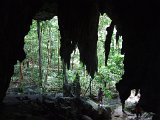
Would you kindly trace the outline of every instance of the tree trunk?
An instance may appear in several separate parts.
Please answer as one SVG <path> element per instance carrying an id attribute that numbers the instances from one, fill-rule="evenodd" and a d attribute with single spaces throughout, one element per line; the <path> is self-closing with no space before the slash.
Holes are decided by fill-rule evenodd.
<path id="1" fill-rule="evenodd" d="M 91 90 L 92 92 L 92 86 L 91 88 L 92 84 L 92 78 L 90 78 L 90 82 L 88 87 L 84 93 L 84 97 L 88 91 L 89 90 L 90 94 L 89 92 L 90 96 L 92 94 Z"/>
<path id="2" fill-rule="evenodd" d="M 53 59 L 53 67 L 56 66 L 56 52 L 57 54 L 56 49 L 54 49 L 53 52 L 54 52 Z"/>
<path id="3" fill-rule="evenodd" d="M 42 40 L 41 34 L 41 30 L 40 21 L 37 21 L 37 31 L 38 35 L 39 49 L 39 78 L 40 82 L 39 80 L 40 86 L 42 86 L 42 56 L 41 43 L 41 38 Z"/>
<path id="4" fill-rule="evenodd" d="M 68 80 L 66 72 L 66 63 L 65 65 L 64 61 L 62 61 L 63 69 L 63 84 L 68 84 Z"/>
<path id="5" fill-rule="evenodd" d="M 29 60 L 26 61 L 27 68 L 29 68 Z"/>
<path id="6" fill-rule="evenodd" d="M 74 61 L 74 55 L 76 54 L 73 54 L 71 62 L 71 68 L 73 71 Z"/>
<path id="7" fill-rule="evenodd" d="M 91 88 L 92 84 L 92 78 L 90 78 L 90 86 L 89 84 L 90 92 L 90 96 L 92 93 L 92 86 Z"/>
<path id="8" fill-rule="evenodd" d="M 23 69 L 22 71 L 23 67 L 23 64 L 21 62 L 19 68 L 20 72 L 20 76 L 19 81 L 20 79 L 20 84 L 22 84 L 23 78 L 23 71 L 22 73 Z"/>
<path id="9" fill-rule="evenodd" d="M 45 80 L 45 84 L 47 82 L 49 70 L 50 64 L 50 40 L 51 42 L 50 34 L 50 30 L 48 31 L 49 33 L 49 39 L 47 43 L 47 49 L 48 57 L 47 55 L 48 59 L 47 62 L 48 60 L 47 69 Z"/>
<path id="10" fill-rule="evenodd" d="M 32 57 L 31 60 L 32 70 L 31 68 L 32 72 L 31 70 L 31 78 L 33 83 L 34 79 L 34 61 Z"/>
<path id="11" fill-rule="evenodd" d="M 86 79 L 86 67 L 84 65 L 83 69 L 84 67 L 83 71 L 84 69 L 84 76 Z"/>
<path id="12" fill-rule="evenodd" d="M 51 67 L 52 58 L 53 54 L 53 52 L 51 48 L 52 48 L 52 42 L 51 31 L 51 27 L 49 27 L 49 67 Z"/>
<path id="13" fill-rule="evenodd" d="M 58 75 L 60 74 L 59 67 L 60 66 L 60 60 L 59 60 L 59 57 L 60 57 L 59 44 L 60 44 L 60 36 L 58 32 L 58 50 L 57 51 L 58 51 Z M 58 31 L 59 32 L 59 31 Z"/>

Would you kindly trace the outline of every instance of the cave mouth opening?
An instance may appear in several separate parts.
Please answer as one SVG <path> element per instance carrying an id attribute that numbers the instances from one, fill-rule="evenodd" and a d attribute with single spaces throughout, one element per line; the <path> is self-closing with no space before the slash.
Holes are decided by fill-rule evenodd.
<path id="1" fill-rule="evenodd" d="M 22 63 L 18 62 L 15 66 L 14 75 L 12 76 L 10 86 L 7 92 L 7 96 L 4 101 L 10 103 L 15 102 L 21 102 L 32 107 L 28 102 L 30 101 L 34 103 L 34 104 L 38 104 L 44 98 L 41 96 L 48 92 L 50 95 L 62 97 L 62 96 L 64 72 L 63 62 L 61 60 L 59 51 L 60 47 L 60 36 L 58 22 L 58 18 L 54 17 L 53 19 L 45 21 L 41 21 L 41 22 L 33 20 L 30 28 L 30 32 L 25 37 L 25 44 L 24 49 L 27 55 L 25 60 Z M 102 87 L 105 92 L 107 99 L 111 99 L 115 95 L 111 92 L 114 91 L 115 93 L 115 83 L 120 80 L 123 73 L 123 55 L 121 55 L 122 42 L 122 38 L 120 37 L 119 41 L 116 41 L 116 27 L 114 30 L 110 46 L 110 54 L 109 54 L 107 66 L 105 66 L 105 60 L 104 53 L 105 51 L 104 46 L 106 34 L 107 34 L 106 29 L 110 25 L 111 21 L 105 13 L 103 16 L 100 16 L 98 30 L 98 41 L 97 45 L 98 65 L 98 72 L 95 74 L 95 78 L 93 80 L 87 72 L 84 65 L 79 61 L 79 52 L 78 47 L 71 55 L 71 66 L 70 70 L 66 70 L 67 75 L 69 83 L 73 82 L 76 76 L 77 71 L 79 73 L 81 80 L 81 84 L 83 88 L 81 91 L 85 93 L 90 83 L 90 80 L 92 80 L 91 87 L 91 91 L 87 93 L 89 95 L 91 92 L 95 96 L 98 92 L 98 88 Z M 26 106 L 23 104 L 18 107 L 24 108 L 24 112 Z M 41 41 L 38 40 L 40 37 Z M 19 111 L 22 115 L 24 114 Z M 11 117 L 15 117 L 14 115 Z M 39 75 L 42 74 L 42 76 Z"/>
<path id="2" fill-rule="evenodd" d="M 157 29 L 155 29 L 155 25 L 159 26 L 159 19 L 157 9 L 158 7 L 154 1 L 150 3 L 146 2 L 147 3 L 144 7 L 143 2 L 139 3 L 134 1 L 132 5 L 130 2 L 118 2 L 114 1 L 116 2 L 111 2 L 111 6 L 109 5 L 107 9 L 109 8 L 110 16 L 114 21 L 118 27 L 122 27 L 121 30 L 121 34 L 123 34 L 124 42 L 125 42 L 124 46 L 125 46 L 124 50 L 125 54 L 125 75 L 129 77 L 129 79 L 127 77 L 127 82 L 131 82 L 136 83 L 136 87 L 140 88 L 142 92 L 143 96 L 142 97 L 141 102 L 146 108 L 148 107 L 147 111 L 159 112 L 159 95 L 157 92 L 159 87 L 157 83 L 159 79 L 158 70 L 159 60 L 158 43 L 159 34 Z M 34 15 L 38 10 L 39 2 L 21 2 L 23 1 L 12 2 L 11 1 L 9 5 L 9 0 L 3 2 L 4 4 L 1 9 L 2 17 L 1 27 L 2 29 L 1 39 L 6 39 L 1 41 L 1 49 L 2 53 L 1 57 L 5 59 L 1 59 L 1 69 L 0 73 L 1 77 L 1 84 L 0 101 L 2 100 L 8 86 L 9 81 L 11 76 L 13 72 L 13 65 L 18 59 L 22 60 L 24 56 L 22 55 L 24 51 L 21 51 L 23 47 L 23 42 L 20 41 L 29 30 L 29 26 Z M 150 11 L 151 15 L 149 19 L 146 11 Z M 47 3 L 46 8 L 53 8 L 58 9 L 55 7 L 50 7 Z M 125 9 L 128 4 L 131 7 L 127 7 L 128 10 Z M 122 85 L 122 88 L 125 88 L 126 83 L 125 85 Z M 65 8 L 65 5 L 63 4 L 62 8 Z M 155 99 L 153 104 L 152 99 Z M 134 9 L 135 6 L 138 9 Z M 147 9 L 149 8 L 155 8 L 153 9 Z M 138 17 L 140 19 L 134 19 Z M 150 19 L 150 22 L 146 21 Z M 21 32 L 23 34 L 17 34 Z M 21 70 L 21 67 L 17 68 Z M 37 76 L 36 74 L 32 76 Z M 41 85 L 41 82 L 38 84 Z M 132 84 L 128 84 L 126 85 L 131 85 Z M 15 42 L 17 39 L 17 43 Z M 91 71 L 92 73 L 95 71 Z M 134 14 L 127 14 L 132 13 Z M 5 10 L 8 9 L 8 11 Z M 12 19 L 12 21 L 9 20 Z M 14 39 L 11 38 L 14 37 Z M 6 44 L 11 43 L 12 44 Z M 156 108 L 156 110 L 153 109 Z"/>
<path id="3" fill-rule="evenodd" d="M 44 21 L 32 21 L 32 25 L 28 34 L 25 38 L 25 44 L 24 48 L 27 55 L 26 59 L 21 63 L 18 62 L 15 66 L 14 74 L 11 81 L 10 87 L 7 92 L 7 94 L 17 95 L 16 99 L 20 101 L 24 101 L 29 99 L 28 95 L 35 96 L 40 94 L 49 92 L 50 93 L 58 92 L 62 92 L 63 84 L 64 65 L 60 57 L 60 50 L 59 52 L 61 40 L 58 23 L 58 18 L 54 17 L 53 19 Z M 109 99 L 112 95 L 111 91 L 116 88 L 114 88 L 114 84 L 121 78 L 121 74 L 123 74 L 123 57 L 120 53 L 122 45 L 122 38 L 119 39 L 119 41 L 116 41 L 116 28 L 114 30 L 110 45 L 110 52 L 108 59 L 107 66 L 105 66 L 104 48 L 106 33 L 107 35 L 106 28 L 110 26 L 111 21 L 106 15 L 100 16 L 98 28 L 98 42 L 97 46 L 98 60 L 98 72 L 95 74 L 96 75 L 90 86 L 90 80 L 92 79 L 88 74 L 85 69 L 86 69 L 81 62 L 78 64 L 79 58 L 79 52 L 72 53 L 71 58 L 72 70 L 67 70 L 68 81 L 71 82 L 75 79 L 77 71 L 80 75 L 82 88 L 82 91 L 85 93 L 88 87 L 91 86 L 91 90 L 88 92 L 96 95 L 99 87 L 103 87 L 104 92 L 105 90 L 105 94 Z"/>
<path id="4" fill-rule="evenodd" d="M 60 57 L 60 36 L 58 22 L 58 17 L 56 16 L 50 20 L 42 21 L 38 25 L 38 21 L 33 20 L 32 25 L 30 28 L 30 32 L 26 35 L 25 40 L 25 44 L 24 48 L 27 55 L 26 59 L 21 63 L 18 62 L 15 66 L 14 74 L 11 79 L 11 83 L 10 87 L 8 91 L 11 91 L 11 89 L 15 88 L 15 91 L 19 91 L 20 93 L 35 92 L 29 87 L 33 87 L 37 93 L 42 93 L 43 90 L 50 93 L 54 92 L 57 90 L 62 92 L 63 80 L 64 79 L 63 74 L 64 69 L 63 68 L 63 63 Z M 99 87 L 102 87 L 105 92 L 106 90 L 106 95 L 110 97 L 112 96 L 112 90 L 115 90 L 115 83 L 119 81 L 124 72 L 123 67 L 123 61 L 124 55 L 121 54 L 122 44 L 122 38 L 121 36 L 117 42 L 116 37 L 117 32 L 115 27 L 114 29 L 110 45 L 110 50 L 108 59 L 107 66 L 105 66 L 105 59 L 104 55 L 105 51 L 104 47 L 106 35 L 107 33 L 106 28 L 112 23 L 108 16 L 105 14 L 100 16 L 99 20 L 98 31 L 97 53 L 98 57 L 98 71 L 95 75 L 95 77 L 92 83 L 92 93 L 96 95 Z M 67 77 L 69 82 L 73 82 L 73 81 L 77 72 L 80 74 L 82 81 L 81 85 L 86 84 L 82 90 L 85 92 L 88 87 L 90 79 L 91 79 L 87 73 L 84 66 L 79 60 L 79 52 L 78 47 L 71 55 L 71 60 L 70 62 L 71 66 L 70 70 L 66 70 Z M 41 41 L 38 40 L 39 36 L 40 36 Z"/>

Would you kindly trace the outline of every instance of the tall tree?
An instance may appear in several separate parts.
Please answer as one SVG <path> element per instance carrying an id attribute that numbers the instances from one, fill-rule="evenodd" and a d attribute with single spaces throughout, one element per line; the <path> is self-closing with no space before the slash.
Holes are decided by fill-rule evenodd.
<path id="1" fill-rule="evenodd" d="M 19 81 L 20 79 L 20 86 L 22 86 L 23 76 L 23 71 L 22 73 L 23 69 L 23 65 L 20 61 L 19 65 L 20 63 L 19 67 L 20 75 Z"/>
<path id="2" fill-rule="evenodd" d="M 60 52 L 59 47 L 60 49 L 59 45 L 60 47 L 60 35 L 58 30 L 58 43 L 57 47 L 58 51 L 57 49 L 58 53 L 58 76 L 60 73 L 59 68 L 60 70 L 59 66 L 60 68 L 60 61 L 59 56 L 60 58 Z"/>
<path id="3" fill-rule="evenodd" d="M 65 65 L 64 60 L 62 60 L 63 72 L 63 83 L 68 84 L 68 79 L 66 71 L 66 63 Z"/>
<path id="4" fill-rule="evenodd" d="M 39 45 L 38 43 L 39 47 L 39 50 L 38 48 L 39 54 L 39 60 L 38 58 L 39 62 L 39 81 L 40 79 L 39 83 L 40 81 L 40 86 L 42 86 L 42 52 L 41 45 L 42 39 L 41 30 L 40 21 L 37 21 L 37 29 L 38 37 L 38 41 Z"/>

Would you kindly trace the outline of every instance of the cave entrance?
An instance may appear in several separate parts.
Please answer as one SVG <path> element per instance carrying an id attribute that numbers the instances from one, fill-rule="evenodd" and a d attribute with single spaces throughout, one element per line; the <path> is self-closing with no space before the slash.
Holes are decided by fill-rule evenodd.
<path id="1" fill-rule="evenodd" d="M 62 90 L 64 74 L 63 71 L 64 71 L 63 62 L 61 61 L 59 49 L 60 49 L 60 36 L 58 23 L 58 19 L 56 16 L 50 20 L 40 22 L 33 20 L 31 28 L 29 34 L 25 38 L 25 51 L 27 55 L 26 59 L 21 63 L 18 62 L 15 66 L 14 74 L 11 81 L 10 90 L 12 87 L 16 88 L 15 90 L 23 93 L 32 92 L 42 93 L 42 88 L 47 92 L 63 91 Z M 79 60 L 79 51 L 77 48 L 71 55 L 71 59 L 70 64 L 71 62 L 70 70 L 66 70 L 67 78 L 69 82 L 73 82 L 77 72 L 81 76 L 83 89 L 82 88 L 84 95 L 89 85 L 91 80 L 92 80 L 92 90 L 86 92 L 92 93 L 96 95 L 100 86 L 106 91 L 106 95 L 110 97 L 112 96 L 112 90 L 115 90 L 115 83 L 118 82 L 123 74 L 123 59 L 124 55 L 121 54 L 122 43 L 122 39 L 120 36 L 118 42 L 116 39 L 116 27 L 114 30 L 110 46 L 110 53 L 108 59 L 107 66 L 105 66 L 105 59 L 104 54 L 105 50 L 104 47 L 106 35 L 107 33 L 106 28 L 110 26 L 111 21 L 105 13 L 103 16 L 101 15 L 99 20 L 98 37 L 97 52 L 98 50 L 98 71 L 95 75 L 94 81 L 86 72 L 85 67 Z M 38 38 L 42 39 L 40 45 Z M 30 88 L 32 86 L 35 91 Z"/>
<path id="2" fill-rule="evenodd" d="M 38 96 L 36 100 L 38 100 L 45 94 L 52 96 L 63 96 L 63 88 L 64 78 L 67 77 L 68 82 L 71 83 L 75 80 L 77 72 L 79 74 L 81 87 L 82 96 L 91 96 L 93 95 L 95 99 L 99 89 L 101 86 L 105 94 L 104 103 L 105 104 L 114 97 L 118 97 L 117 93 L 115 89 L 115 83 L 120 80 L 123 73 L 123 59 L 124 55 L 121 54 L 122 43 L 122 39 L 120 36 L 118 42 L 116 39 L 116 34 L 117 32 L 115 27 L 114 29 L 110 46 L 110 50 L 108 59 L 107 66 L 105 66 L 105 51 L 104 47 L 106 35 L 107 33 L 106 28 L 110 27 L 111 21 L 105 13 L 102 17 L 101 15 L 99 21 L 97 50 L 98 58 L 98 71 L 95 75 L 95 77 L 93 80 L 88 74 L 85 67 L 79 60 L 79 51 L 77 48 L 71 55 L 71 62 L 70 70 L 67 70 L 62 60 L 61 62 L 59 48 L 60 50 L 60 36 L 58 23 L 58 19 L 59 18 L 55 17 L 50 20 L 44 21 L 37 21 L 33 20 L 31 28 L 29 34 L 25 38 L 25 51 L 27 55 L 26 59 L 21 63 L 18 62 L 15 66 L 15 70 L 11 82 L 10 87 L 6 93 L 14 95 L 18 101 L 30 101 L 31 99 L 35 99 L 35 96 Z"/>
<path id="3" fill-rule="evenodd" d="M 123 1 L 98 1 L 100 2 L 89 0 L 84 2 L 82 1 L 65 1 L 61 0 L 33 1 L 13 1 L 7 0 L 1 3 L 3 4 L 0 11 L 2 13 L 1 26 L 1 52 L 0 89 L 0 103 L 4 97 L 14 70 L 13 66 L 18 60 L 22 61 L 25 57 L 23 49 L 23 39 L 29 30 L 29 27 L 36 12 L 40 18 L 48 18 L 58 15 L 61 20 L 61 24 L 59 24 L 59 30 L 65 34 L 64 37 L 61 33 L 57 32 L 58 35 L 57 42 L 53 43 L 52 40 L 52 27 L 45 27 L 47 23 L 39 21 L 35 23 L 36 29 L 32 31 L 38 34 L 39 41 L 34 42 L 37 44 L 32 43 L 32 48 L 26 47 L 26 51 L 34 51 L 34 54 L 30 60 L 25 63 L 19 63 L 15 67 L 15 73 L 18 77 L 13 76 L 11 84 L 15 84 L 15 89 L 11 87 L 6 94 L 14 93 L 14 89 L 16 94 L 24 94 L 24 89 L 27 84 L 35 84 L 36 89 L 35 91 L 29 86 L 28 90 L 31 94 L 51 93 L 55 90 L 47 86 L 53 85 L 58 88 L 57 92 L 62 92 L 62 86 L 66 78 L 70 76 L 70 82 L 77 77 L 74 72 L 65 70 L 67 69 L 63 62 L 61 63 L 59 55 L 60 33 L 64 38 L 64 43 L 68 42 L 70 44 L 62 44 L 66 47 L 71 48 L 72 43 L 82 43 L 79 44 L 80 58 L 86 66 L 86 69 L 81 63 L 80 66 L 84 71 L 79 73 L 79 70 L 75 69 L 74 62 L 78 55 L 73 58 L 72 69 L 76 71 L 76 73 L 81 74 L 80 78 L 82 83 L 80 84 L 84 87 L 82 91 L 91 95 L 97 93 L 99 86 L 103 89 L 108 99 L 111 94 L 110 89 L 112 89 L 115 83 L 115 78 L 121 79 L 121 75 L 123 72 L 119 72 L 118 69 L 123 68 L 123 64 L 115 64 L 119 62 L 119 58 L 123 59 L 123 55 L 119 55 L 120 51 L 120 44 L 117 42 L 119 38 L 119 34 L 113 32 L 113 36 L 108 36 L 111 41 L 107 41 L 107 43 L 112 43 L 104 45 L 106 49 L 105 55 L 108 60 L 106 68 L 102 63 L 105 61 L 102 53 L 103 47 L 97 49 L 97 33 L 99 13 L 107 13 L 112 19 L 114 23 L 107 27 L 107 35 L 112 33 L 111 32 L 115 23 L 118 29 L 124 40 L 123 49 L 123 53 L 125 53 L 125 57 L 124 61 L 125 65 L 125 72 L 121 86 L 121 91 L 127 91 L 128 94 L 131 89 L 140 89 L 141 93 L 140 106 L 141 104 L 145 111 L 151 111 L 158 115 L 160 106 L 159 103 L 158 84 L 159 76 L 158 72 L 159 58 L 158 46 L 159 36 L 158 30 L 157 30 L 159 23 L 158 9 L 157 2 L 137 2 L 133 1 L 129 2 Z M 60 56 L 67 59 L 65 63 L 70 61 L 70 52 L 64 50 L 64 54 Z M 76 34 L 67 35 L 73 23 L 75 23 L 71 33 L 75 33 Z M 104 46 L 100 43 L 106 43 L 102 40 L 99 40 L 98 46 Z M 58 69 L 58 75 L 53 73 L 52 69 Z M 58 64 L 57 67 L 50 65 L 51 62 Z M 50 77 L 54 82 L 52 84 L 48 83 Z M 33 40 L 35 36 L 33 32 L 31 37 L 30 35 L 30 39 Z M 99 63 L 97 63 L 97 50 L 99 55 Z M 121 100 L 126 98 L 125 94 L 121 95 Z M 78 38 L 81 39 L 77 42 L 77 39 L 74 42 L 73 38 Z M 148 13 L 151 13 L 151 15 L 148 20 Z M 41 53 L 46 56 L 39 57 Z M 56 59 L 52 61 L 54 54 Z M 99 67 L 99 71 L 97 73 L 97 66 Z M 30 81 L 25 83 L 24 79 Z M 117 62 L 112 61 L 113 57 Z M 68 40 L 68 36 L 73 39 Z M 37 50 L 37 45 L 41 46 Z M 81 32 L 72 32 L 78 30 Z M 32 69 L 28 71 L 27 67 Z M 67 25 L 67 29 L 63 30 Z M 102 31 L 100 27 L 98 31 Z M 52 51 L 56 51 L 57 55 Z M 32 59 L 36 57 L 36 61 Z M 87 74 L 91 74 L 92 78 Z M 88 76 L 86 80 L 84 76 Z M 99 37 L 103 36 L 100 33 Z M 23 99 L 18 99 L 23 102 Z M 85 69 L 89 71 L 86 73 Z M 95 74 L 95 78 L 93 79 L 94 74 Z M 54 46 L 52 50 L 50 49 Z M 152 8 L 154 9 L 147 9 Z"/>

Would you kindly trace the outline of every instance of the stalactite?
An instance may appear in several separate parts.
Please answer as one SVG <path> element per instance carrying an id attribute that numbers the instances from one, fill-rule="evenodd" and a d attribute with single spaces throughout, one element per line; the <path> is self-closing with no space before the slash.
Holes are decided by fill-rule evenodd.
<path id="1" fill-rule="evenodd" d="M 58 21 L 60 30 L 61 38 L 61 49 L 60 47 L 61 55 L 62 59 L 64 59 L 64 62 L 67 63 L 69 69 L 70 64 L 71 54 L 77 45 L 80 52 L 80 59 L 86 66 L 86 68 L 89 74 L 93 77 L 95 72 L 97 71 L 97 63 L 98 65 L 97 56 L 97 49 L 96 51 L 97 46 L 98 34 L 97 36 L 98 29 L 99 15 L 98 8 L 96 4 L 96 2 L 91 1 L 87 1 L 84 3 L 83 1 L 79 1 L 75 2 L 71 0 L 70 1 L 64 2 L 61 3 L 61 1 L 59 2 L 58 7 Z"/>
<path id="2" fill-rule="evenodd" d="M 140 0 L 102 0 L 98 1 L 90 0 L 56 0 L 53 2 L 57 2 L 58 8 L 58 16 L 59 28 L 61 36 L 61 48 L 60 48 L 62 60 L 64 60 L 67 64 L 69 69 L 70 63 L 70 54 L 72 53 L 76 46 L 78 46 L 80 53 L 80 60 L 84 63 L 89 74 L 93 77 L 95 72 L 97 71 L 97 43 L 98 37 L 97 33 L 98 29 L 99 11 L 101 14 L 106 13 L 114 22 L 114 23 L 118 28 L 119 34 L 122 35 L 123 41 L 123 48 L 122 53 L 125 54 L 124 63 L 125 74 L 122 77 L 123 84 L 121 85 L 122 91 L 126 89 L 126 85 L 129 89 L 129 90 L 135 88 L 140 89 L 141 94 L 140 103 L 145 110 L 154 112 L 158 114 L 160 113 L 160 106 L 159 99 L 160 101 L 159 85 L 158 83 L 160 78 L 159 74 L 160 62 L 159 64 L 160 59 L 159 46 L 159 29 L 160 25 L 159 8 L 159 1 L 155 0 L 150 1 Z M 2 100 L 8 87 L 10 79 L 13 73 L 13 66 L 18 60 L 22 61 L 25 56 L 23 49 L 24 45 L 24 37 L 28 32 L 33 18 L 38 11 L 42 1 L 45 2 L 49 0 L 14 0 L 5 0 L 1 1 L 0 14 L 1 14 L 0 21 L 0 55 L 2 59 L 0 61 L 0 101 Z M 108 57 L 110 41 L 112 32 L 108 32 L 106 39 L 106 62 Z M 49 18 L 56 14 L 52 14 Z M 49 4 L 44 4 L 48 7 Z"/>
<path id="3" fill-rule="evenodd" d="M 114 25 L 113 20 L 110 25 L 106 30 L 107 30 L 107 33 L 105 43 L 105 65 L 107 65 L 108 56 L 110 51 L 110 46 L 112 38 L 113 31 L 114 29 Z"/>

